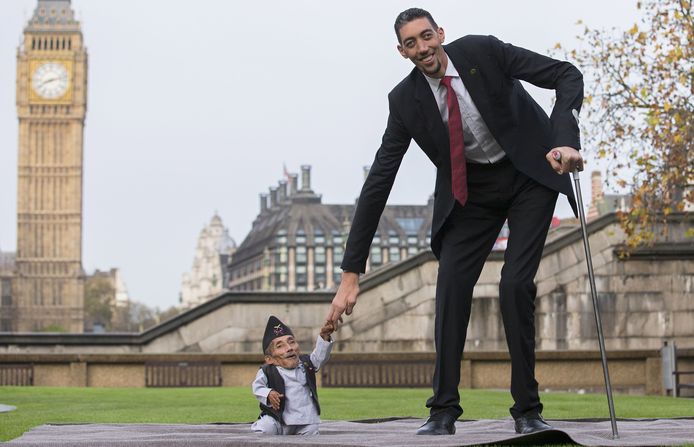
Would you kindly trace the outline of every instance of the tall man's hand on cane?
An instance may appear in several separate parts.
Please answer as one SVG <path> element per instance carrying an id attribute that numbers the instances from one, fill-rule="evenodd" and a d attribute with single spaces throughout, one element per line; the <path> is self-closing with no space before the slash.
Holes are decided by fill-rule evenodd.
<path id="1" fill-rule="evenodd" d="M 342 279 L 337 292 L 331 304 L 330 310 L 326 319 L 334 324 L 335 331 L 342 322 L 342 314 L 351 315 L 353 309 L 356 304 L 359 288 L 358 283 L 360 274 L 346 271 L 342 273 Z"/>
<path id="2" fill-rule="evenodd" d="M 546 158 L 554 170 L 560 175 L 566 173 L 577 171 L 583 171 L 583 160 L 578 150 L 567 146 L 563 146 L 561 147 L 557 147 L 552 149 L 547 153 Z"/>
<path id="3" fill-rule="evenodd" d="M 547 153 L 546 158 L 554 170 L 559 174 L 570 172 L 577 176 L 578 171 L 583 171 L 583 160 L 580 154 L 576 149 L 566 146 L 554 148 Z M 579 124 L 579 119 L 578 110 L 574 109 L 571 111 L 578 127 Z"/>

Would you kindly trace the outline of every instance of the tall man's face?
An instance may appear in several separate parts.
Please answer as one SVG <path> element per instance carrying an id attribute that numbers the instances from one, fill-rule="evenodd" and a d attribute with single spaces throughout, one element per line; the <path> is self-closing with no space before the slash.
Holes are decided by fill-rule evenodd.
<path id="1" fill-rule="evenodd" d="M 419 70 L 430 77 L 439 78 L 443 77 L 445 73 L 447 65 L 447 57 L 442 46 L 445 36 L 444 30 L 441 28 L 436 29 L 427 18 L 423 17 L 410 21 L 399 29 L 400 43 L 397 47 L 402 56 L 411 60 Z"/>

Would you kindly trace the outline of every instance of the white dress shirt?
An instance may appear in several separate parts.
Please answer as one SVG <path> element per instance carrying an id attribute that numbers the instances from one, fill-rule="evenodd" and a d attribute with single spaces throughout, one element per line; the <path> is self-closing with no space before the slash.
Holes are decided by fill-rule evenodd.
<path id="1" fill-rule="evenodd" d="M 488 164 L 497 162 L 505 158 L 505 153 L 492 135 L 469 94 L 451 60 L 447 54 L 448 60 L 445 76 L 452 76 L 451 85 L 457 97 L 461 113 L 463 128 L 465 152 L 467 162 Z M 444 124 L 448 124 L 447 88 L 441 83 L 441 79 L 432 78 L 425 75 L 436 100 Z"/>
<path id="2" fill-rule="evenodd" d="M 285 391 L 283 399 L 285 403 L 283 415 L 285 425 L 304 425 L 320 423 L 320 419 L 315 406 L 312 400 L 311 391 L 307 383 L 306 373 L 303 363 L 299 362 L 298 366 L 293 369 L 288 369 L 277 366 L 278 371 L 284 381 Z M 314 350 L 310 355 L 311 362 L 317 370 L 328 361 L 333 344 L 332 340 L 328 342 L 318 336 Z M 267 397 L 272 389 L 268 387 L 267 377 L 260 368 L 252 385 L 253 393 L 261 404 L 268 405 Z"/>

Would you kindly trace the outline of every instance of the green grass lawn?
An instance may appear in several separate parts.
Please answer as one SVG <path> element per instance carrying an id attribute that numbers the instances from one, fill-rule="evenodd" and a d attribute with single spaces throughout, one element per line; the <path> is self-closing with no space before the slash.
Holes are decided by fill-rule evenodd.
<path id="1" fill-rule="evenodd" d="M 18 407 L 15 411 L 0 414 L 0 442 L 12 439 L 33 427 L 47 423 L 178 423 L 193 424 L 217 422 L 250 422 L 258 417 L 258 405 L 249 387 L 153 389 L 149 388 L 58 388 L 36 387 L 0 387 L 0 403 Z M 366 389 L 320 388 L 322 415 L 323 420 L 351 420 L 399 416 L 426 417 L 428 413 L 423 404 L 432 391 L 426 389 Z M 636 418 L 694 416 L 694 402 L 690 399 L 675 399 L 666 397 L 617 395 L 614 400 L 617 416 L 623 418 Z M 565 393 L 543 393 L 544 415 L 547 419 L 564 418 L 609 417 L 605 395 L 580 395 Z M 507 391 L 461 390 L 466 419 L 504 418 L 509 416 L 508 408 L 512 403 L 510 395 Z"/>

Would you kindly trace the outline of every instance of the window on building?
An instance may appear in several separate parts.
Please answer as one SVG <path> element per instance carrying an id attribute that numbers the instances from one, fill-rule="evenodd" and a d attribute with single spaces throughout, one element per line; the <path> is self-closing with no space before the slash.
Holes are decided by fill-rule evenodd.
<path id="1" fill-rule="evenodd" d="M 401 257 L 400 256 L 400 248 L 396 246 L 397 247 L 390 247 L 389 250 L 389 261 L 391 262 L 395 262 L 400 261 Z"/>
<path id="2" fill-rule="evenodd" d="M 418 217 L 408 217 L 404 218 L 395 218 L 400 227 L 404 230 L 406 234 L 417 234 L 422 225 L 424 221 L 424 218 Z"/>
<path id="3" fill-rule="evenodd" d="M 380 246 L 381 245 L 372 245 L 371 250 L 370 261 L 372 266 L 376 267 L 381 265 L 383 261 L 382 256 L 382 250 Z"/>
<path id="4" fill-rule="evenodd" d="M 316 265 L 314 269 L 314 288 L 319 289 L 324 289 L 326 286 L 326 269 L 325 265 Z"/>
<path id="5" fill-rule="evenodd" d="M 305 264 L 307 261 L 307 249 L 305 245 L 298 245 L 296 248 L 296 263 L 299 264 Z"/>
<path id="6" fill-rule="evenodd" d="M 407 239 L 407 246 L 408 246 L 407 250 L 408 256 L 414 255 L 414 254 L 418 253 L 420 249 L 419 245 L 419 241 L 417 237 L 415 236 L 408 236 Z"/>
<path id="7" fill-rule="evenodd" d="M 400 240 L 399 239 L 398 235 L 394 231 L 390 231 L 389 234 L 388 241 L 389 245 L 393 246 L 395 245 L 399 245 Z"/>
<path id="8" fill-rule="evenodd" d="M 344 250 L 342 246 L 338 246 L 336 245 L 333 249 L 333 264 L 338 266 L 341 264 L 344 253 Z"/>
<path id="9" fill-rule="evenodd" d="M 338 231 L 333 231 L 332 234 L 332 238 L 333 244 L 335 247 L 340 246 L 342 246 L 343 242 L 343 238 Z"/>
<path id="10" fill-rule="evenodd" d="M 303 229 L 299 229 L 295 236 L 297 246 L 298 245 L 306 244 L 306 235 L 304 230 Z"/>
<path id="11" fill-rule="evenodd" d="M 3 299 L 7 297 L 11 298 L 12 294 L 11 281 L 10 279 L 4 278 L 0 283 L 0 292 Z"/>
<path id="12" fill-rule="evenodd" d="M 325 247 L 321 246 L 316 246 L 314 249 L 314 260 L 316 265 L 318 265 L 325 264 L 326 260 L 326 252 Z"/>
<path id="13" fill-rule="evenodd" d="M 300 287 L 306 287 L 308 283 L 307 278 L 307 269 L 305 265 L 297 265 L 296 268 L 296 286 L 298 291 Z"/>
<path id="14" fill-rule="evenodd" d="M 321 245 L 325 244 L 325 237 L 323 231 L 319 229 L 316 229 L 314 233 L 314 244 L 319 245 Z"/>

